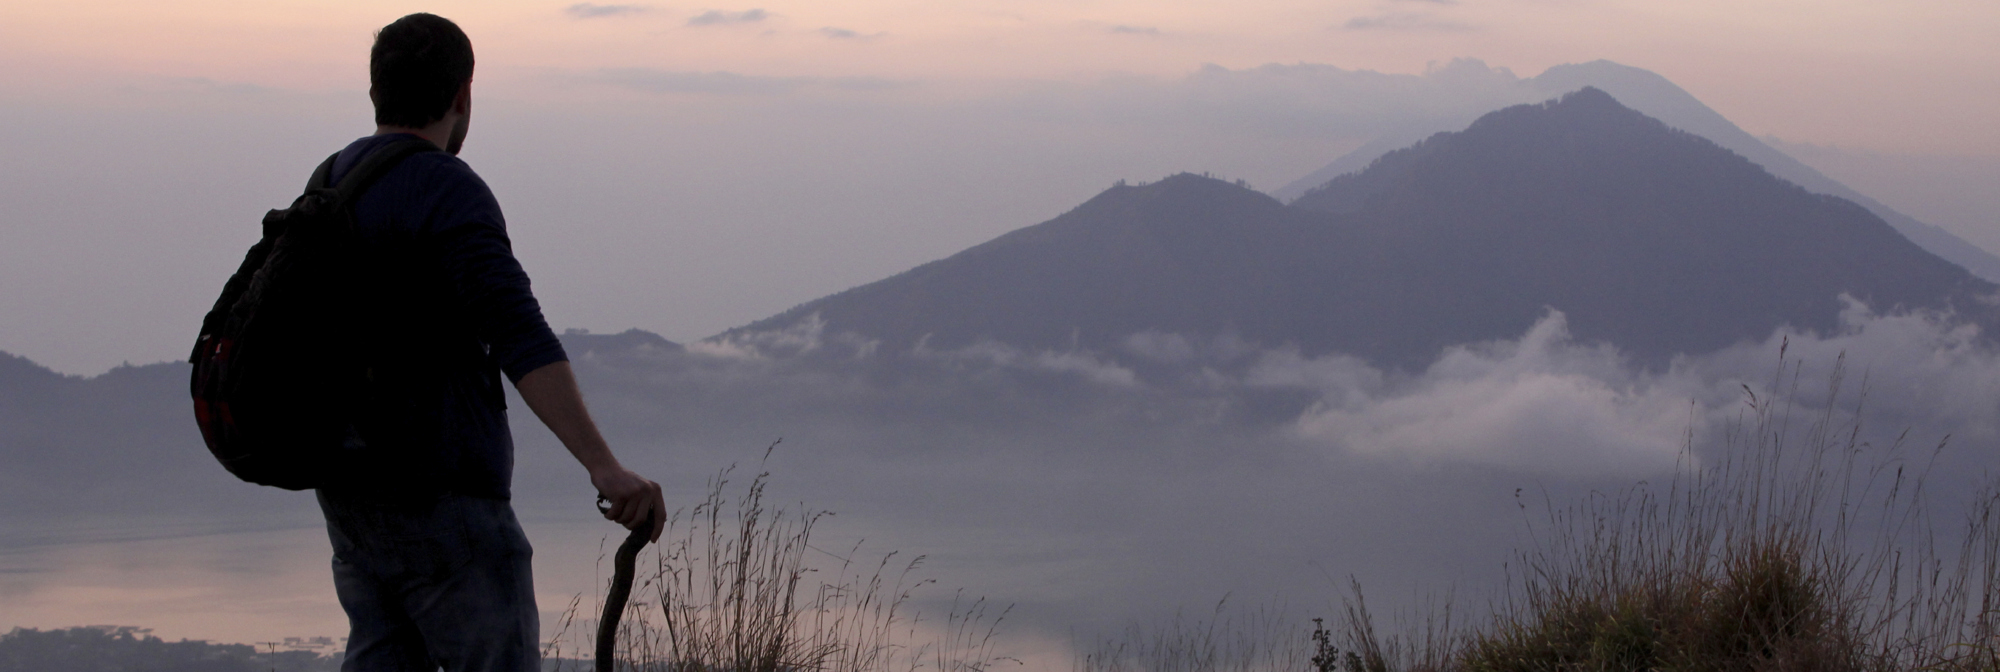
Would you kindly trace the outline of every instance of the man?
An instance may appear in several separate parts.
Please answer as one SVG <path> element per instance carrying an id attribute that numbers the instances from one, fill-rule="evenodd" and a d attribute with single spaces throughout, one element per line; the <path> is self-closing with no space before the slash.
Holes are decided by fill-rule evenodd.
<path id="1" fill-rule="evenodd" d="M 606 517 L 634 530 L 649 524 L 654 541 L 661 532 L 664 504 L 659 486 L 620 465 L 590 418 L 559 342 L 548 327 L 512 250 L 496 200 L 481 179 L 457 156 L 469 126 L 473 56 L 469 40 L 454 23 L 431 14 L 412 14 L 378 31 L 371 53 L 370 73 L 377 131 L 346 146 L 332 166 L 333 181 L 378 149 L 419 138 L 445 151 L 418 152 L 396 164 L 356 201 L 354 212 L 362 259 L 350 280 L 368 308 L 379 341 L 357 345 L 370 363 L 369 384 L 355 421 L 366 455 L 353 469 L 334 475 L 317 493 L 333 544 L 335 587 L 352 626 L 343 671 L 408 670 L 539 670 L 539 618 L 533 595 L 529 546 L 509 504 L 513 451 L 499 378 L 504 372 L 528 405 L 587 470 L 592 484 L 611 503 Z"/>

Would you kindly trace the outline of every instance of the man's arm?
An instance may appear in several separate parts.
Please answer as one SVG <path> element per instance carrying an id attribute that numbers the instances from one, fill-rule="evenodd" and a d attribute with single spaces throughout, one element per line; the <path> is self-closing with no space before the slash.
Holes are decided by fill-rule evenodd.
<path id="1" fill-rule="evenodd" d="M 655 516 L 652 537 L 655 541 L 664 525 L 664 501 L 658 485 L 624 468 L 615 458 L 590 417 L 561 346 L 544 319 L 530 289 L 529 279 L 512 252 L 499 206 L 484 182 L 461 161 L 430 154 L 410 159 L 426 180 L 425 202 L 439 204 L 424 232 L 439 251 L 443 270 L 458 305 L 471 320 L 469 326 L 539 418 L 589 472 L 593 486 L 613 504 L 606 517 L 632 529 L 640 527 L 649 515 Z"/>
<path id="2" fill-rule="evenodd" d="M 664 499 L 659 485 L 623 467 L 612 453 L 589 414 L 568 361 L 556 361 L 533 370 L 520 378 L 515 386 L 529 407 L 588 471 L 593 485 L 611 504 L 605 517 L 631 529 L 636 529 L 652 515 L 651 540 L 657 541 L 665 522 Z"/>

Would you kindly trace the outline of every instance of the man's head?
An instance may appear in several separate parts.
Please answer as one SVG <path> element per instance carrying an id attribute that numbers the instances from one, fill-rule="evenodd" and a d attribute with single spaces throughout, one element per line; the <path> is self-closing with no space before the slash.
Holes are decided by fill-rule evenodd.
<path id="1" fill-rule="evenodd" d="M 474 58 L 469 39 L 459 27 L 447 19 L 426 12 L 403 17 L 376 32 L 370 60 L 371 97 L 375 106 L 375 119 L 378 126 L 423 129 L 456 112 L 461 113 L 452 130 L 447 150 L 455 154 L 463 140 L 469 111 L 468 91 L 474 68 Z"/>

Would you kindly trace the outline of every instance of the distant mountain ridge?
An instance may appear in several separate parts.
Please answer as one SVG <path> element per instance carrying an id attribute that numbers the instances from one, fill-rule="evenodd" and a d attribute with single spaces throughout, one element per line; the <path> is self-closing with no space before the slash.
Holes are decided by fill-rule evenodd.
<path id="1" fill-rule="evenodd" d="M 636 351 L 645 351 L 661 353 L 675 353 L 683 351 L 684 347 L 651 332 L 634 328 L 615 334 L 596 334 L 584 329 L 567 329 L 558 338 L 569 357 L 573 359 L 589 357 L 597 353 L 622 353 Z"/>
<path id="2" fill-rule="evenodd" d="M 1672 126 L 1708 139 L 1747 158 L 1779 177 L 1818 193 L 1841 197 L 1865 206 L 1918 245 L 1990 281 L 2000 282 L 2000 258 L 1944 229 L 1903 214 L 1827 176 L 1749 134 L 1664 77 L 1650 71 L 1603 60 L 1553 66 L 1538 76 L 1520 81 L 1522 102 L 1544 99 L 1589 86 L 1607 92 L 1626 105 Z M 1271 193 L 1287 204 L 1333 179 L 1365 168 L 1376 158 L 1436 133 L 1462 127 L 1481 111 L 1469 111 L 1465 116 L 1414 120 L 1399 131 L 1390 133 Z"/>
<path id="3" fill-rule="evenodd" d="M 199 484 L 203 487 L 232 480 L 206 454 L 187 399 L 190 367 L 184 362 L 117 367 L 95 377 L 66 376 L 15 355 L 0 353 L 0 465 L 0 509 L 12 515 L 41 515 L 133 505 L 157 494 L 150 488 L 134 488 L 132 484 Z"/>
<path id="4" fill-rule="evenodd" d="M 1184 173 L 1144 186 L 1116 186 L 1067 213 L 884 280 L 826 297 L 717 336 L 724 340 L 787 327 L 816 316 L 826 332 L 850 332 L 879 341 L 884 350 L 963 347 L 988 339 L 1020 347 L 1117 351 L 1135 333 L 1227 335 L 1268 346 L 1293 345 L 1310 354 L 1341 352 L 1404 367 L 1424 366 L 1446 345 L 1517 337 L 1548 309 L 1563 310 L 1576 337 L 1609 342 L 1652 363 L 1765 337 L 1782 325 L 1818 330 L 1837 329 L 1843 293 L 1882 309 L 1939 308 L 1990 325 L 1995 286 L 1915 245 L 1862 206 L 1785 182 L 1738 154 L 1625 107 L 1600 89 L 1585 88 L 1544 104 L 1518 106 L 1487 114 L 1461 132 L 1441 134 L 1386 156 L 1287 205 L 1247 188 Z"/>
<path id="5" fill-rule="evenodd" d="M 283 498 L 273 489 L 249 486 L 230 476 L 209 456 L 194 421 L 187 388 L 192 368 L 184 361 L 117 367 L 93 377 L 65 375 L 25 358 L 0 351 L 0 465 L 0 511 L 9 516 L 37 516 L 110 511 L 153 511 L 169 508 L 167 500 L 189 500 L 210 508 L 211 520 L 239 517 L 243 512 L 264 510 Z M 617 334 L 597 334 L 571 329 L 559 336 L 569 356 L 581 365 L 610 361 L 624 367 L 634 359 L 681 353 L 683 347 L 648 331 L 633 329 Z M 174 494 L 199 491 L 203 496 L 191 498 Z"/>

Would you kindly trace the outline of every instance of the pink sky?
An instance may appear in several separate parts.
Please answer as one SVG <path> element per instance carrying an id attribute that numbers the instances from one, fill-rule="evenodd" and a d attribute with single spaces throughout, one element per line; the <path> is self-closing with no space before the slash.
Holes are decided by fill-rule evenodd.
<path id="1" fill-rule="evenodd" d="M 136 78 L 192 78 L 307 91 L 362 88 L 368 32 L 400 14 L 419 9 L 443 14 L 465 25 L 480 51 L 482 81 L 492 90 L 529 99 L 576 95 L 558 84 L 567 75 L 612 67 L 774 76 L 871 77 L 965 85 L 997 80 L 1085 80 L 1112 74 L 1178 77 L 1208 62 L 1239 69 L 1267 63 L 1311 62 L 1387 72 L 1421 72 L 1426 63 L 1467 56 L 1529 76 L 1550 65 L 1604 58 L 1665 74 L 1753 133 L 1777 133 L 1791 140 L 1899 152 L 2000 155 L 2000 48 L 2000 2 L 1945 0 L 1918 3 L 1690 0 L 1255 0 L 1224 2 L 1142 2 L 1130 0 L 851 0 L 843 2 L 732 0 L 741 4 L 505 2 L 124 2 L 20 3 L 0 13 L 0 78 L 16 96 L 65 99 Z"/>

